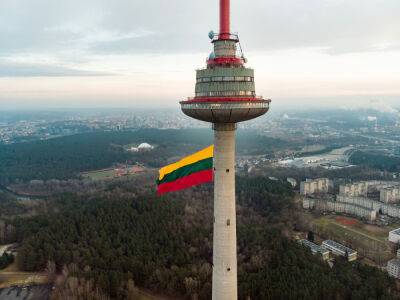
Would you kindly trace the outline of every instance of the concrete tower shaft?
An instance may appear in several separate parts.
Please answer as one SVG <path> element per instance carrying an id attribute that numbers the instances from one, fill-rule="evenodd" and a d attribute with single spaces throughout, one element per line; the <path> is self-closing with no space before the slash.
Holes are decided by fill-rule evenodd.
<path id="1" fill-rule="evenodd" d="M 217 300 L 230 300 L 237 299 L 237 270 L 236 219 L 235 196 L 235 124 L 214 124 L 214 208 L 213 263 L 212 292 L 212 299 Z"/>

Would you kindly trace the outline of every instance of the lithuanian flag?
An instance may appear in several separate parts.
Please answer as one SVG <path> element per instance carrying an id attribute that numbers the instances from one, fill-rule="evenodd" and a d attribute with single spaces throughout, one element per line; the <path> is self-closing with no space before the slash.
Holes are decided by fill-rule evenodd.
<path id="1" fill-rule="evenodd" d="M 164 167 L 159 170 L 159 177 L 157 181 L 158 189 L 157 191 L 159 195 L 169 192 L 181 190 L 213 180 L 213 144 L 211 146 L 184 158 L 177 162 Z"/>

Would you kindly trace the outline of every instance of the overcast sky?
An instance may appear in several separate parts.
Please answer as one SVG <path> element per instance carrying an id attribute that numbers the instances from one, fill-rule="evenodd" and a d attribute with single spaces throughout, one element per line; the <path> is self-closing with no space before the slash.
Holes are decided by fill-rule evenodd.
<path id="1" fill-rule="evenodd" d="M 24 107 L 103 106 L 176 106 L 178 102 L 194 93 L 195 69 L 203 66 L 211 48 L 207 35 L 211 29 L 218 31 L 218 0 L 0 0 L 0 108 Z M 345 105 L 351 102 L 368 103 L 372 100 L 388 103 L 400 103 L 400 0 L 232 0 L 232 31 L 239 32 L 249 67 L 255 68 L 257 92 L 267 98 L 273 98 L 273 105 L 283 105 L 305 103 L 316 105 L 328 104 Z"/>

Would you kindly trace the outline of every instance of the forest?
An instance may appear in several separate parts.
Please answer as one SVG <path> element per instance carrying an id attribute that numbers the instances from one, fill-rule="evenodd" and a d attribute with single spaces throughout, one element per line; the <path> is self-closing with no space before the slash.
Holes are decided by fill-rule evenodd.
<path id="1" fill-rule="evenodd" d="M 21 214 L 27 211 L 26 207 L 20 203 L 19 203 L 13 198 L 5 193 L 0 191 L 0 222 L 2 217 L 5 217 L 14 215 Z"/>
<path id="2" fill-rule="evenodd" d="M 355 151 L 351 156 L 349 161 L 354 164 L 366 166 L 384 171 L 395 172 L 400 172 L 400 157 L 393 156 L 389 156 L 382 154 L 373 153 L 361 151 Z"/>
<path id="3" fill-rule="evenodd" d="M 9 242 L 21 243 L 18 258 L 19 267 L 27 271 L 52 270 L 61 274 L 64 280 L 58 283 L 55 291 L 56 299 L 64 299 L 68 296 L 78 295 L 86 299 L 135 299 L 138 287 L 176 298 L 193 299 L 210 299 L 211 291 L 212 255 L 212 185 L 210 184 L 162 197 L 155 196 L 153 183 L 141 182 L 131 181 L 119 182 L 98 193 L 76 194 L 65 194 L 47 202 L 48 212 L 26 219 L 17 218 L 10 222 L 14 229 L 8 237 Z M 237 177 L 238 269 L 240 299 L 395 299 L 396 291 L 394 281 L 381 271 L 355 262 L 350 263 L 337 259 L 333 269 L 290 238 L 296 222 L 296 209 L 291 188 L 287 183 L 270 180 L 264 177 Z"/>
<path id="4" fill-rule="evenodd" d="M 138 130 L 112 132 L 102 131 L 68 136 L 46 140 L 6 145 L 0 145 L 0 184 L 7 184 L 20 181 L 24 182 L 34 179 L 42 180 L 78 178 L 80 172 L 106 168 L 116 163 L 124 163 L 128 161 L 142 163 L 150 167 L 159 167 L 167 163 L 170 158 L 183 156 L 194 152 L 212 143 L 212 131 L 205 129 L 161 130 L 157 129 L 140 129 Z M 256 154 L 265 153 L 265 149 L 274 150 L 289 146 L 287 142 L 278 139 L 268 138 L 246 130 L 238 130 L 238 147 L 246 154 Z M 157 146 L 154 150 L 144 153 L 134 153 L 125 151 L 123 146 L 134 143 L 138 144 L 146 142 Z"/>

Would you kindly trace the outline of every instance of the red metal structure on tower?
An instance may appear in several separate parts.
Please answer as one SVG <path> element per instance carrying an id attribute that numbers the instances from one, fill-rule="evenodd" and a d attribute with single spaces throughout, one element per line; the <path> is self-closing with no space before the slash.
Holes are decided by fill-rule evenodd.
<path id="1" fill-rule="evenodd" d="M 219 38 L 222 40 L 227 39 L 229 39 L 230 33 L 230 0 L 220 0 L 220 34 Z"/>

